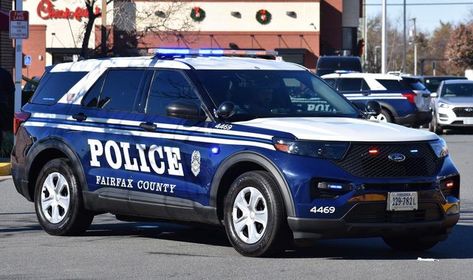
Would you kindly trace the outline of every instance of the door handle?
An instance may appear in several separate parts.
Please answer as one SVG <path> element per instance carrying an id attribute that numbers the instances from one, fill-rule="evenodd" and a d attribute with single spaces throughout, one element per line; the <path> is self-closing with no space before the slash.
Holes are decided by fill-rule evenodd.
<path id="1" fill-rule="evenodd" d="M 71 117 L 74 119 L 80 122 L 81 122 L 87 119 L 87 116 L 83 113 L 77 113 L 79 114 L 75 114 Z"/>
<path id="2" fill-rule="evenodd" d="M 144 122 L 146 123 L 141 123 L 139 126 L 145 130 L 148 131 L 154 131 L 158 128 L 157 127 L 154 123 L 148 122 Z"/>

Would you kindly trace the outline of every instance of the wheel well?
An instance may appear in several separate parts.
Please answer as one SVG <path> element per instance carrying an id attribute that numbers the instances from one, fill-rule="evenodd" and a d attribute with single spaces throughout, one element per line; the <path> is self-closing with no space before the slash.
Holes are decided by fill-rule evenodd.
<path id="1" fill-rule="evenodd" d="M 48 162 L 54 159 L 59 158 L 67 158 L 66 154 L 56 149 L 50 148 L 42 151 L 37 155 L 30 166 L 30 170 L 28 178 L 28 190 L 31 198 L 34 202 L 34 196 L 36 181 L 39 174 L 43 166 Z"/>
<path id="2" fill-rule="evenodd" d="M 227 170 L 225 172 L 218 186 L 217 199 L 217 213 L 219 221 L 223 220 L 223 210 L 224 200 L 227 193 L 231 185 L 236 178 L 242 174 L 249 171 L 262 170 L 266 170 L 265 168 L 253 162 L 245 161 L 243 162 L 239 162 L 235 164 Z"/>

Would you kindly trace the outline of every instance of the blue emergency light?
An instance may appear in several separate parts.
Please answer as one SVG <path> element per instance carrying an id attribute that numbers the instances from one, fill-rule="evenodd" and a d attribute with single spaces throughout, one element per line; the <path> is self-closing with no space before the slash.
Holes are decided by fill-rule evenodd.
<path id="1" fill-rule="evenodd" d="M 240 56 L 245 57 L 268 56 L 276 56 L 279 54 L 275 51 L 271 50 L 237 50 L 215 49 L 194 49 L 172 48 L 156 48 L 154 49 L 149 49 L 148 52 L 153 53 L 155 57 L 162 58 L 174 58 L 190 56 Z"/>

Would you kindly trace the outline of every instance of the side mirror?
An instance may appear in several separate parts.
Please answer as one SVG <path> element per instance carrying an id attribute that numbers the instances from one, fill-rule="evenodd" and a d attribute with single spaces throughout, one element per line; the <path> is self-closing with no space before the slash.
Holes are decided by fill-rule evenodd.
<path id="1" fill-rule="evenodd" d="M 235 105 L 234 103 L 229 101 L 225 101 L 219 106 L 216 112 L 216 115 L 221 118 L 223 119 L 227 119 L 231 117 L 235 114 L 236 110 L 235 109 Z"/>
<path id="2" fill-rule="evenodd" d="M 200 107 L 193 103 L 179 102 L 174 102 L 170 104 L 169 104 L 166 109 L 167 113 L 167 116 L 181 118 L 191 120 L 203 121 L 206 119 L 206 115 Z"/>
<path id="3" fill-rule="evenodd" d="M 380 114 L 381 112 L 381 106 L 377 101 L 371 100 L 366 103 L 366 105 L 365 110 L 368 115 L 372 115 L 376 116 Z"/>
<path id="4" fill-rule="evenodd" d="M 433 98 L 437 98 L 438 97 L 438 93 L 437 92 L 433 92 L 429 95 Z"/>

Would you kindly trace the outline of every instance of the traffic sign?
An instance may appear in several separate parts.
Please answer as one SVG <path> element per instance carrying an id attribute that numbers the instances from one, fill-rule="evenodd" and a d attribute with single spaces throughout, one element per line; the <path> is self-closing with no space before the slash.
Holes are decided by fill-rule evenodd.
<path id="1" fill-rule="evenodd" d="M 24 65 L 26 66 L 30 66 L 32 62 L 32 57 L 29 55 L 25 55 L 24 58 Z"/>
<path id="2" fill-rule="evenodd" d="M 9 23 L 10 31 L 10 38 L 13 39 L 27 39 L 29 36 L 29 15 L 28 11 L 10 11 L 10 19 Z"/>

